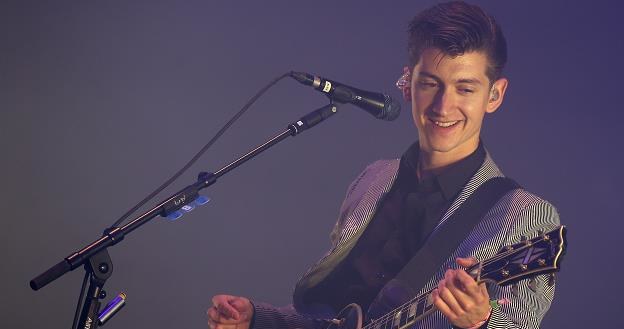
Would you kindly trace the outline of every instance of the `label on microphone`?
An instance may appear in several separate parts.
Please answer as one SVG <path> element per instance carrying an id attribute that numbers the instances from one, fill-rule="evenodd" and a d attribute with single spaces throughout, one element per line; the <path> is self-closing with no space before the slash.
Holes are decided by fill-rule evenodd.
<path id="1" fill-rule="evenodd" d="M 330 92 L 332 86 L 330 81 L 325 81 L 325 84 L 323 88 L 323 92 L 328 93 Z"/>

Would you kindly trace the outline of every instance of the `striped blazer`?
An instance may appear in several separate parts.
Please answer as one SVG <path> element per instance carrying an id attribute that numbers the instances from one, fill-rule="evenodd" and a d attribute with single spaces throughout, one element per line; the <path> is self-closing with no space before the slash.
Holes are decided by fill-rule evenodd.
<path id="1" fill-rule="evenodd" d="M 378 161 L 368 166 L 350 186 L 340 210 L 339 218 L 331 234 L 332 247 L 329 252 L 308 270 L 296 285 L 293 299 L 295 307 L 275 308 L 269 305 L 254 303 L 253 329 L 276 328 L 323 328 L 328 324 L 318 316 L 325 310 L 315 305 L 306 305 L 305 292 L 322 282 L 346 257 L 354 246 L 375 214 L 376 210 L 384 196 L 388 193 L 397 176 L 400 159 Z M 539 231 L 546 232 L 559 226 L 559 217 L 555 208 L 549 203 L 523 189 L 515 189 L 503 196 L 459 245 L 439 269 L 428 281 L 419 294 L 434 288 L 443 277 L 447 268 L 457 268 L 455 258 L 472 256 L 478 260 L 491 258 L 504 246 L 520 242 L 524 238 L 530 239 L 537 236 Z M 506 300 L 499 308 L 494 309 L 487 324 L 487 328 L 538 328 L 554 297 L 555 283 L 548 275 L 542 275 L 505 287 L 487 286 L 491 299 Z M 490 178 L 504 176 L 488 154 L 482 165 L 463 188 L 440 219 L 438 226 L 445 222 L 478 187 Z M 450 322 L 437 310 L 411 328 L 451 328 Z"/>

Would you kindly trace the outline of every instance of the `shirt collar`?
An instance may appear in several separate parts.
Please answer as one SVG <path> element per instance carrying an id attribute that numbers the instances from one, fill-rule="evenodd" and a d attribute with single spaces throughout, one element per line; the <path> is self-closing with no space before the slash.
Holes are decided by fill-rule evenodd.
<path id="1" fill-rule="evenodd" d="M 449 166 L 440 174 L 434 175 L 433 180 L 439 188 L 446 200 L 451 200 L 460 192 L 463 187 L 482 165 L 486 156 L 486 152 L 483 145 L 480 141 L 477 149 L 471 154 L 465 158 Z M 401 158 L 399 172 L 399 177 L 410 186 L 418 186 L 422 184 L 418 179 L 416 175 L 419 154 L 420 150 L 418 141 L 410 146 Z"/>

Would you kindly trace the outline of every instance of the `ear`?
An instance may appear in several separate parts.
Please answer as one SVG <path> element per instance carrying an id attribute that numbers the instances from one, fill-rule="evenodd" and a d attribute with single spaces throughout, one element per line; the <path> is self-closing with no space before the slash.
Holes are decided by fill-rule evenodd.
<path id="1" fill-rule="evenodd" d="M 403 99 L 407 102 L 411 102 L 411 69 L 407 66 L 403 67 L 403 72 L 401 76 L 397 82 L 396 85 L 399 89 L 403 95 Z"/>
<path id="2" fill-rule="evenodd" d="M 406 102 L 411 102 L 411 87 L 407 87 L 402 90 L 403 98 Z"/>
<path id="3" fill-rule="evenodd" d="M 486 112 L 489 113 L 493 113 L 499 108 L 503 101 L 508 84 L 508 79 L 504 78 L 501 78 L 494 82 L 490 91 Z"/>

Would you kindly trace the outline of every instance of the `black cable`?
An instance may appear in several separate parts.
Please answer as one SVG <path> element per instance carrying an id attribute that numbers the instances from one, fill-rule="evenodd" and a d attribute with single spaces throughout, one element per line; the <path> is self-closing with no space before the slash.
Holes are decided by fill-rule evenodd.
<path id="1" fill-rule="evenodd" d="M 242 116 L 255 101 L 270 88 L 280 80 L 290 75 L 290 71 L 276 78 L 264 87 L 245 104 L 215 135 L 193 158 L 169 179 L 128 211 L 117 220 L 110 228 L 116 227 L 146 203 L 167 187 L 195 163 L 221 136 L 240 116 Z"/>

